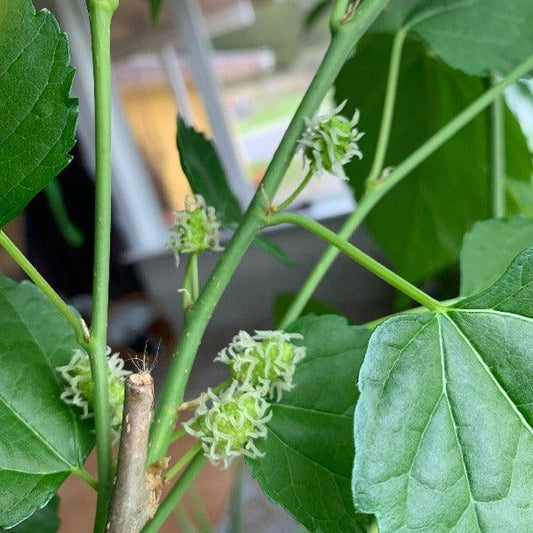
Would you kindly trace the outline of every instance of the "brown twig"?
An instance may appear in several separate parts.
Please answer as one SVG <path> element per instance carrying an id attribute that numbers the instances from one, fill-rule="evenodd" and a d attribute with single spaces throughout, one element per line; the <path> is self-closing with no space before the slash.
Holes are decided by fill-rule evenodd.
<path id="1" fill-rule="evenodd" d="M 155 512 L 157 508 L 158 501 L 154 502 L 160 494 L 161 485 L 154 487 L 153 473 L 146 473 L 147 450 L 150 424 L 152 413 L 154 395 L 153 380 L 150 374 L 145 372 L 131 374 L 126 380 L 124 410 L 118 461 L 117 475 L 110 507 L 109 518 L 106 530 L 110 533 L 138 533 Z"/>

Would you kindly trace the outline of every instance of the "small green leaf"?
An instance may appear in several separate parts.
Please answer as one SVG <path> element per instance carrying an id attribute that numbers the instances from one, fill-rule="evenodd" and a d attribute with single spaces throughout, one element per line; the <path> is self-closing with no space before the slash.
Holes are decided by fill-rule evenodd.
<path id="1" fill-rule="evenodd" d="M 533 22 L 533 3 L 529 0 L 450 0 L 391 0 L 381 20 L 377 22 L 376 29 L 397 31 L 402 26 L 409 25 L 410 29 L 424 39 L 437 54 L 450 65 L 472 75 L 485 76 L 491 73 L 506 74 L 528 57 L 533 49 L 533 33 L 531 29 Z"/>
<path id="2" fill-rule="evenodd" d="M 533 390 L 530 385 L 533 380 L 533 247 L 517 257 L 507 271 L 491 288 L 445 311 L 393 317 L 377 328 L 370 341 L 359 379 L 361 394 L 355 413 L 355 438 L 357 446 L 353 478 L 355 504 L 363 511 L 376 514 L 380 533 L 407 531 L 447 532 L 454 531 L 475 532 L 530 531 L 533 520 L 533 475 Z"/>
<path id="3" fill-rule="evenodd" d="M 461 253 L 461 294 L 467 296 L 481 291 L 493 284 L 507 269 L 515 257 L 521 252 L 528 248 L 533 246 L 533 219 L 517 216 L 506 219 L 490 220 L 476 223 L 470 232 L 466 234 Z"/>
<path id="4" fill-rule="evenodd" d="M 275 298 L 272 315 L 274 324 L 279 324 L 286 313 L 292 304 L 296 297 L 296 293 L 282 293 Z M 318 316 L 339 314 L 337 310 L 332 306 L 316 299 L 311 299 L 300 314 L 303 316 L 311 314 Z"/>
<path id="5" fill-rule="evenodd" d="M 520 211 L 533 218 L 533 185 L 528 182 L 512 179 L 508 179 L 506 183 L 508 192 L 510 196 L 517 206 Z"/>
<path id="6" fill-rule="evenodd" d="M 217 215 L 223 227 L 229 229 L 234 229 L 242 219 L 243 213 L 238 201 L 230 189 L 224 169 L 213 143 L 202 134 L 186 124 L 182 117 L 178 116 L 177 144 L 182 168 L 194 193 L 202 195 L 208 204 L 214 207 Z M 257 236 L 253 244 L 259 249 L 271 255 L 283 263 L 290 266 L 294 263 L 292 259 L 277 245 L 262 236 Z"/>
<path id="7" fill-rule="evenodd" d="M 434 275 L 458 259 L 463 236 L 477 220 L 490 218 L 490 200 L 488 164 L 488 123 L 486 115 L 480 115 L 389 192 L 372 211 L 367 218 L 368 229 L 387 253 L 399 273 L 412 281 L 419 281 Z M 385 167 L 395 167 L 479 96 L 484 90 L 482 81 L 450 68 L 415 38 L 408 38 L 405 44 L 392 132 Z M 347 62 L 336 83 L 336 98 L 338 102 L 349 100 L 344 111 L 349 117 L 357 107 L 361 112 L 360 127 L 367 134 L 359 142 L 365 158 L 348 164 L 346 172 L 359 200 L 364 191 L 364 182 L 370 170 L 379 132 L 392 39 L 391 35 L 369 35 L 361 42 L 354 58 Z M 531 159 L 525 138 L 513 116 L 507 110 L 506 123 L 507 172 L 510 177 L 528 181 L 531 173 Z"/>
<path id="8" fill-rule="evenodd" d="M 55 367 L 67 364 L 77 345 L 71 327 L 44 295 L 33 285 L 27 282 L 19 284 L 0 276 L 0 368 L 0 417 L 3 427 L 0 437 L 0 486 L 10 488 L 0 492 L 0 527 L 9 528 L 24 520 L 47 503 L 72 471 L 81 467 L 93 445 L 93 436 L 88 423 L 79 420 L 80 411 L 66 404 L 59 398 L 64 386 Z"/>
<path id="9" fill-rule="evenodd" d="M 248 461 L 253 473 L 270 499 L 284 508 L 311 531 L 329 533 L 366 532 L 367 518 L 356 512 L 351 501 L 350 480 L 354 451 L 352 432 L 354 406 L 359 396 L 355 384 L 371 331 L 364 327 L 350 326 L 343 317 L 329 315 L 319 317 L 311 316 L 300 319 L 289 328 L 291 332 L 301 333 L 305 339 L 301 341 L 307 348 L 307 356 L 297 367 L 294 377 L 295 387 L 292 391 L 284 393 L 282 400 L 272 405 L 272 419 L 267 423 L 268 433 L 266 439 L 256 442 L 258 449 L 265 454 L 262 458 Z"/>
<path id="10" fill-rule="evenodd" d="M 70 161 L 69 151 L 74 144 L 74 135 L 77 117 L 77 100 L 70 98 L 70 88 L 75 71 L 69 66 L 69 53 L 66 35 L 60 33 L 54 17 L 45 9 L 36 14 L 31 0 L 3 0 L 0 9 L 0 114 L 1 118 L 0 143 L 0 228 L 21 213 L 29 201 L 53 179 Z"/>
<path id="11" fill-rule="evenodd" d="M 37 511 L 26 520 L 15 527 L 7 531 L 10 533 L 55 533 L 59 530 L 60 521 L 58 516 L 59 504 L 59 498 L 56 494 L 45 507 Z M 7 530 L 0 528 L 0 531 L 4 532 Z"/>

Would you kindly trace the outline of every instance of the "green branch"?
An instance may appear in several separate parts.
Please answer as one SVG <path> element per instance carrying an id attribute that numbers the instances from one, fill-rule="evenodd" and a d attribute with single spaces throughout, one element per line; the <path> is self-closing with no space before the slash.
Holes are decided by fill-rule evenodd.
<path id="1" fill-rule="evenodd" d="M 504 90 L 518 79 L 527 74 L 533 67 L 533 56 L 530 57 L 499 82 L 477 99 L 395 168 L 390 174 L 374 181 L 363 196 L 354 212 L 346 221 L 338 235 L 345 239 L 349 239 L 353 233 L 362 223 L 373 208 L 391 189 L 408 175 L 419 165 L 503 94 Z M 320 259 L 296 298 L 278 326 L 284 328 L 298 317 L 339 253 L 336 248 L 330 247 Z"/>
<path id="2" fill-rule="evenodd" d="M 88 349 L 91 363 L 94 391 L 94 405 L 98 468 L 98 495 L 94 531 L 100 533 L 104 533 L 113 483 L 113 473 L 107 355 L 107 337 L 111 218 L 111 81 L 110 26 L 113 12 L 119 1 L 87 0 L 91 31 L 94 83 L 95 117 L 96 176 L 94 270 L 93 283 L 93 307 L 91 325 L 91 339 Z"/>
<path id="3" fill-rule="evenodd" d="M 152 520 L 149 521 L 142 531 L 142 533 L 157 533 L 164 523 L 179 503 L 181 499 L 205 464 L 206 458 L 202 451 L 199 451 L 190 462 L 187 468 L 168 494 L 161 504 Z"/>
<path id="4" fill-rule="evenodd" d="M 62 314 L 72 327 L 75 333 L 77 342 L 82 346 L 86 347 L 89 341 L 89 333 L 85 324 L 82 319 L 59 295 L 42 276 L 24 255 L 2 230 L 0 230 L 0 244 L 19 266 Z"/>
<path id="5" fill-rule="evenodd" d="M 265 217 L 265 221 L 266 225 L 271 226 L 283 224 L 292 224 L 301 227 L 314 234 L 338 248 L 341 252 L 389 284 L 414 300 L 423 306 L 430 310 L 439 310 L 445 308 L 439 302 L 430 296 L 353 245 L 338 235 L 321 224 L 305 216 L 293 213 L 281 213 Z"/>
<path id="6" fill-rule="evenodd" d="M 493 217 L 498 218 L 504 217 L 506 213 L 506 187 L 505 183 L 506 173 L 505 148 L 504 104 L 502 95 L 493 102 L 491 107 L 490 134 L 491 141 L 490 154 L 490 164 L 492 192 L 492 213 Z M 493 85 L 497 82 L 492 78 Z"/>
<path id="7" fill-rule="evenodd" d="M 154 418 L 149 463 L 162 458 L 165 454 L 177 417 L 176 408 L 181 403 L 192 364 L 207 324 L 223 292 L 247 249 L 262 226 L 263 212 L 279 187 L 293 156 L 296 145 L 304 125 L 304 118 L 313 116 L 358 40 L 387 4 L 388 0 L 365 1 L 359 8 L 355 17 L 351 20 L 349 25 L 342 28 L 334 35 L 321 65 L 293 118 L 267 170 L 261 186 L 208 281 L 201 295 L 188 315 L 186 323 L 175 352 Z"/>

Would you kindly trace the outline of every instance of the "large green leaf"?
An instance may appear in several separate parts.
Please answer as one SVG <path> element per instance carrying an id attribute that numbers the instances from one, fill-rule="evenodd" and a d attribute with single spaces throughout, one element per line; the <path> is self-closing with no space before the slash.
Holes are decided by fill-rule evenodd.
<path id="1" fill-rule="evenodd" d="M 439 0 L 391 0 L 381 19 L 377 21 L 375 29 L 394 31 L 408 24 L 411 30 L 423 38 L 437 54 L 449 64 L 470 74 L 483 76 L 494 72 L 502 74 L 507 73 L 528 57 L 533 49 L 533 33 L 531 29 L 533 22 L 533 2 L 528 0 Z"/>
<path id="2" fill-rule="evenodd" d="M 507 269 L 515 257 L 521 252 L 528 248 L 533 246 L 533 219 L 516 216 L 505 219 L 495 219 L 476 223 L 470 232 L 466 234 L 461 253 L 461 294 L 466 296 L 479 292 L 493 284 Z"/>
<path id="3" fill-rule="evenodd" d="M 451 532 L 530 532 L 533 522 L 533 286 L 533 247 L 518 256 L 503 276 L 487 291 L 457 304 L 455 308 L 445 311 L 395 317 L 380 325 L 371 338 L 359 380 L 361 394 L 355 413 L 355 438 L 357 449 L 353 478 L 354 502 L 363 511 L 376 514 L 380 533 L 403 531 Z"/>
<path id="4" fill-rule="evenodd" d="M 272 405 L 273 417 L 267 424 L 268 432 L 266 439 L 257 442 L 258 449 L 265 454 L 262 458 L 247 462 L 270 500 L 280 504 L 309 530 L 329 533 L 364 532 L 367 518 L 355 512 L 350 492 L 350 476 L 353 462 L 354 450 L 352 433 L 353 413 L 358 394 L 355 384 L 370 334 L 367 328 L 349 325 L 341 316 L 304 317 L 293 324 L 289 331 L 301 333 L 304 338 L 303 343 L 307 348 L 307 356 L 298 366 L 295 373 L 295 388 L 284 395 L 281 401 Z"/>
<path id="5" fill-rule="evenodd" d="M 44 10 L 36 14 L 31 0 L 1 0 L 0 9 L 0 227 L 18 215 L 32 198 L 52 180 L 70 161 L 69 151 L 74 143 L 74 134 L 77 117 L 77 102 L 69 96 L 74 71 L 69 65 L 69 54 L 66 35 L 60 33 L 56 21 L 48 11 Z"/>
<path id="6" fill-rule="evenodd" d="M 533 218 L 533 187 L 532 183 L 511 179 L 507 179 L 507 188 L 510 196 L 520 211 Z"/>
<path id="7" fill-rule="evenodd" d="M 45 505 L 72 471 L 81 467 L 93 444 L 93 437 L 89 425 L 79 420 L 79 413 L 59 399 L 64 386 L 55 368 L 67 363 L 77 346 L 70 326 L 43 294 L 33 285 L 27 282 L 17 284 L 4 277 L 0 277 L 0 415 L 2 426 L 0 437 L 0 527 L 14 526 Z"/>
<path id="8" fill-rule="evenodd" d="M 482 114 L 416 169 L 381 200 L 367 218 L 368 229 L 385 250 L 399 272 L 405 277 L 417 281 L 436 273 L 457 259 L 464 234 L 474 222 L 490 216 L 490 205 L 486 116 Z M 415 38 L 409 38 L 405 45 L 392 133 L 385 166 L 396 166 L 483 92 L 483 82 L 449 67 Z M 392 37 L 388 35 L 369 35 L 362 41 L 355 56 L 344 67 L 336 83 L 336 97 L 339 102 L 348 99 L 346 112 L 349 116 L 357 106 L 361 111 L 361 128 L 367 135 L 359 142 L 366 157 L 349 165 L 346 170 L 358 198 L 362 195 L 377 141 L 383 104 Z M 506 112 L 508 176 L 521 180 L 528 179 L 531 172 L 531 160 L 525 139 L 514 117 Z"/>
<path id="9" fill-rule="evenodd" d="M 59 530 L 60 521 L 58 516 L 59 498 L 56 494 L 45 507 L 35 513 L 26 520 L 8 531 L 11 533 L 55 533 Z M 4 532 L 7 530 L 0 528 L 0 531 Z"/>
<path id="10" fill-rule="evenodd" d="M 182 168 L 194 193 L 202 195 L 205 199 L 208 205 L 213 206 L 221 223 L 225 228 L 234 229 L 242 219 L 243 214 L 238 201 L 231 190 L 223 167 L 214 145 L 202 133 L 187 125 L 181 116 L 178 116 L 177 143 Z M 280 247 L 263 236 L 257 236 L 253 243 L 257 248 L 271 255 L 285 264 L 292 265 L 293 261 Z"/>

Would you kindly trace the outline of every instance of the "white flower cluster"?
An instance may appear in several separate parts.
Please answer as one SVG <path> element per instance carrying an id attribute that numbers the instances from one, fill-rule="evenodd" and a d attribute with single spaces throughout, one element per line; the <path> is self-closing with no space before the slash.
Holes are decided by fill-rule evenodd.
<path id="1" fill-rule="evenodd" d="M 301 334 L 291 334 L 280 331 L 258 331 L 252 336 L 242 330 L 234 338 L 230 345 L 219 353 L 215 360 L 227 364 L 232 370 L 232 381 L 230 386 L 218 396 L 211 389 L 201 396 L 194 418 L 184 424 L 185 431 L 201 440 L 203 449 L 206 455 L 213 464 L 221 464 L 225 469 L 234 458 L 243 455 L 253 458 L 261 455 L 253 441 L 266 436 L 266 422 L 270 419 L 268 399 L 275 397 L 279 400 L 283 392 L 293 388 L 293 377 L 296 364 L 304 358 L 306 353 L 305 347 L 293 344 L 293 340 L 302 338 Z"/>
<path id="2" fill-rule="evenodd" d="M 273 414 L 268 413 L 269 405 L 263 397 L 252 387 L 243 385 L 234 380 L 228 389 L 218 396 L 210 389 L 202 395 L 194 418 L 183 424 L 186 431 L 201 440 L 203 451 L 212 463 L 227 468 L 234 458 L 245 455 L 253 458 L 261 456 L 253 440 L 266 437 L 266 424 Z"/>
<path id="3" fill-rule="evenodd" d="M 351 120 L 339 114 L 345 106 L 346 100 L 329 114 L 317 114 L 312 120 L 304 118 L 306 127 L 298 143 L 303 155 L 304 163 L 312 174 L 319 176 L 326 172 L 330 173 L 342 179 L 347 179 L 343 167 L 355 156 L 362 160 L 363 155 L 357 142 L 363 137 L 364 132 L 359 132 L 356 126 L 359 122 L 360 112 L 356 110 Z"/>
<path id="4" fill-rule="evenodd" d="M 68 385 L 60 396 L 65 403 L 79 407 L 83 412 L 80 418 L 85 419 L 94 416 L 93 410 L 94 390 L 89 357 L 83 349 L 76 349 L 73 353 L 69 363 L 56 369 Z M 111 424 L 114 437 L 118 438 L 122 421 L 124 397 L 124 378 L 131 373 L 124 369 L 124 361 L 117 352 L 111 355 L 111 350 L 108 346 L 107 353 L 110 411 Z"/>
<path id="5" fill-rule="evenodd" d="M 293 376 L 297 363 L 306 356 L 306 347 L 294 345 L 291 341 L 304 338 L 299 334 L 292 334 L 281 331 L 256 331 L 253 336 L 244 331 L 240 331 L 233 339 L 229 346 L 223 349 L 214 360 L 227 364 L 231 368 L 233 377 L 242 383 L 247 383 L 258 390 L 262 396 L 274 397 L 279 401 L 284 391 L 289 391 L 293 386 Z"/>
<path id="6" fill-rule="evenodd" d="M 176 255 L 176 260 L 179 261 L 179 254 L 184 253 L 201 253 L 207 250 L 220 251 L 223 249 L 220 245 L 220 223 L 216 216 L 215 209 L 207 205 L 203 196 L 197 194 L 192 197 L 187 196 L 185 200 L 185 209 L 181 211 L 174 211 L 175 219 L 171 231 L 170 237 L 167 243 L 167 248 Z"/>

